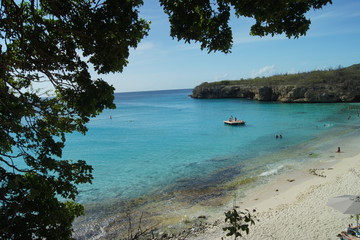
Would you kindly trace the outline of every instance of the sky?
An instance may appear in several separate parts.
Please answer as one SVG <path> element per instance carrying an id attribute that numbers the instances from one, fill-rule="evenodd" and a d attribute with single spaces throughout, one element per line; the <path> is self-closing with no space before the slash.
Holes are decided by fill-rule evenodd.
<path id="1" fill-rule="evenodd" d="M 130 51 L 129 63 L 122 73 L 103 75 L 101 77 L 115 87 L 115 92 L 125 92 L 193 88 L 203 82 L 211 82 L 223 80 L 234 80 L 288 73 L 294 73 L 322 69 L 335 68 L 339 66 L 346 67 L 360 62 L 360 0 L 333 0 L 333 5 L 328 5 L 319 10 L 311 11 L 307 14 L 312 23 L 306 35 L 296 39 L 289 39 L 282 35 L 261 38 L 249 35 L 250 29 L 255 20 L 248 18 L 234 18 L 232 22 L 234 41 L 232 52 L 228 54 L 218 52 L 209 54 L 206 50 L 201 51 L 198 43 L 187 44 L 182 41 L 173 40 L 169 35 L 170 29 L 167 16 L 163 11 L 157 0 L 144 0 L 145 4 L 139 9 L 141 17 L 152 22 L 149 35 L 143 39 L 137 48 Z"/>
<path id="2" fill-rule="evenodd" d="M 252 18 L 232 18 L 231 23 L 233 34 L 233 45 L 231 53 L 225 54 L 220 52 L 208 53 L 206 49 L 201 51 L 199 43 L 187 44 L 183 41 L 178 41 L 170 37 L 170 29 L 168 18 L 157 0 L 144 0 L 144 5 L 139 9 L 140 17 L 151 22 L 149 35 L 142 40 L 136 49 L 130 49 L 129 63 L 121 73 L 98 75 L 94 72 L 91 73 L 93 79 L 102 78 L 114 87 L 116 92 L 130 92 L 177 89 L 191 89 L 204 82 L 211 82 L 225 80 L 235 80 L 289 73 L 294 73 L 333 68 L 344 67 L 360 63 L 360 0 L 333 0 L 333 5 L 328 5 L 318 10 L 308 12 L 307 16 L 312 22 L 306 35 L 296 39 L 289 39 L 282 35 L 265 37 L 249 36 L 250 28 L 255 22 Z M 36 88 L 49 89 L 46 85 L 40 84 Z"/>

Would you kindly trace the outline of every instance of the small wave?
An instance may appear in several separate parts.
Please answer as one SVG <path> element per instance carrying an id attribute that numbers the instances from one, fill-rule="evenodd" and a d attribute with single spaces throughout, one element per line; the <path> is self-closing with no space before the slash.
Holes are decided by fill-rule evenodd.
<path id="1" fill-rule="evenodd" d="M 102 239 L 106 237 L 107 233 L 105 229 L 109 224 L 110 220 L 106 220 L 98 223 L 94 222 L 85 224 L 81 224 L 75 228 L 75 231 L 73 235 L 73 238 L 77 240 L 97 240 Z"/>
<path id="2" fill-rule="evenodd" d="M 280 166 L 279 166 L 273 169 L 271 169 L 262 173 L 258 176 L 263 177 L 274 175 L 277 175 L 279 172 L 284 166 L 282 165 Z"/>

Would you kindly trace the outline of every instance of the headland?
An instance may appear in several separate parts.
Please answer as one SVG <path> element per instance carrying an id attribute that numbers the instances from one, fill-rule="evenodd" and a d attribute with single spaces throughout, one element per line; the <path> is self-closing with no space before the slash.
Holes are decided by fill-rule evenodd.
<path id="1" fill-rule="evenodd" d="M 286 74 L 260 78 L 214 82 L 210 83 L 206 82 L 194 88 L 191 97 L 196 98 L 243 98 L 261 101 L 276 101 L 290 103 L 322 103 L 345 102 L 360 102 L 360 63 L 349 67 L 343 68 L 309 72 L 294 74 Z"/>

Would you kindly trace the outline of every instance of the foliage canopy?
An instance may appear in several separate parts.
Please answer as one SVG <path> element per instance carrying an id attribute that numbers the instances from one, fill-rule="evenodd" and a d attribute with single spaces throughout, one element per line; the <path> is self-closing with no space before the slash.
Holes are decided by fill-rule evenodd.
<path id="1" fill-rule="evenodd" d="M 0 7 L 0 239 L 66 239 L 71 238 L 73 219 L 83 213 L 83 206 L 73 203 L 78 193 L 77 184 L 88 183 L 92 180 L 92 167 L 82 160 L 62 160 L 62 151 L 65 145 L 66 134 L 76 131 L 86 134 L 86 122 L 106 108 L 114 108 L 113 97 L 114 88 L 101 79 L 92 79 L 89 69 L 90 64 L 98 74 L 121 72 L 128 62 L 129 48 L 136 48 L 141 40 L 148 34 L 149 23 L 139 17 L 139 9 L 144 2 L 140 0 L 20 0 L 2 0 Z M 284 33 L 289 37 L 298 37 L 305 34 L 311 22 L 303 15 L 312 8 L 317 9 L 331 2 L 331 0 L 305 0 L 301 1 L 285 0 L 245 0 L 241 1 L 227 0 L 192 0 L 176 1 L 160 0 L 161 5 L 169 16 L 172 37 L 188 42 L 192 40 L 201 42 L 201 48 L 210 51 L 230 52 L 232 42 L 232 34 L 228 22 L 232 8 L 237 16 L 255 17 L 256 23 L 251 30 L 252 34 L 261 36 Z M 52 83 L 54 90 L 50 96 L 40 89 L 33 89 L 33 85 L 44 81 Z"/>
<path id="2" fill-rule="evenodd" d="M 320 9 L 325 5 L 333 2 L 330 0 L 235 0 L 184 0 L 180 1 L 168 0 L 160 0 L 161 4 L 168 15 L 171 26 L 170 36 L 189 43 L 192 39 L 201 43 L 201 49 L 206 49 L 210 52 L 215 51 L 229 52 L 232 46 L 233 40 L 232 31 L 229 24 L 231 13 L 234 13 L 237 18 L 244 17 L 254 18 L 256 22 L 251 28 L 250 34 L 260 36 L 273 35 L 285 33 L 288 38 L 297 38 L 306 34 L 311 22 L 305 15 L 310 9 Z"/>
<path id="3" fill-rule="evenodd" d="M 0 56 L 0 175 L 0 239 L 20 239 L 47 238 L 51 239 L 70 238 L 72 231 L 71 225 L 75 217 L 83 213 L 83 207 L 73 202 L 78 193 L 76 185 L 92 181 L 92 167 L 82 160 L 76 161 L 62 159 L 62 150 L 65 144 L 65 134 L 78 131 L 84 134 L 87 130 L 85 124 L 105 108 L 114 108 L 113 97 L 114 88 L 101 79 L 92 80 L 89 71 L 89 62 L 98 73 L 119 72 L 126 66 L 130 47 L 136 47 L 139 42 L 148 32 L 148 22 L 139 18 L 137 8 L 143 3 L 139 1 L 115 0 L 111 1 L 71 1 L 65 0 L 19 1 L 3 0 L 0 6 L 0 36 L 2 40 Z M 48 96 L 39 90 L 32 90 L 32 84 L 50 80 L 55 90 L 52 96 Z M 60 202 L 59 197 L 66 200 Z"/>

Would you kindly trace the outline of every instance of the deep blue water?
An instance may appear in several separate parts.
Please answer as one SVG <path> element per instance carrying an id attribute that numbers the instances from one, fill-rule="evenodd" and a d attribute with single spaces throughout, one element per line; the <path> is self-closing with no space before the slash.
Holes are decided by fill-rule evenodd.
<path id="1" fill-rule="evenodd" d="M 289 163 L 297 159 L 286 159 L 266 158 L 266 156 L 312 141 L 318 137 L 336 129 L 351 127 L 354 123 L 359 124 L 359 118 L 347 119 L 348 115 L 356 113 L 349 106 L 359 107 L 359 104 L 292 104 L 260 102 L 243 99 L 193 99 L 188 96 L 192 90 L 171 90 L 161 91 L 126 93 L 119 93 L 115 95 L 116 110 L 107 110 L 97 117 L 91 120 L 86 136 L 75 134 L 69 135 L 63 158 L 84 159 L 94 167 L 94 183 L 80 186 L 79 202 L 84 203 L 130 199 L 158 192 L 181 183 L 181 187 L 196 187 L 209 182 L 216 183 L 236 175 L 246 174 L 251 175 L 263 175 L 279 168 L 285 159 Z M 246 121 L 246 125 L 237 127 L 224 125 L 223 121 L 228 119 L 231 115 Z M 213 173 L 232 168 L 229 174 L 217 175 Z M 282 134 L 282 139 L 275 139 L 276 134 Z"/>

